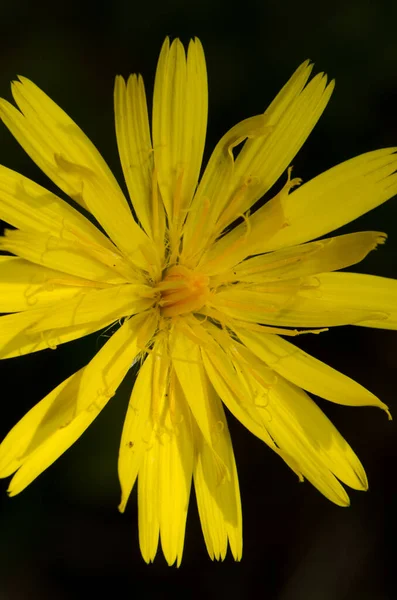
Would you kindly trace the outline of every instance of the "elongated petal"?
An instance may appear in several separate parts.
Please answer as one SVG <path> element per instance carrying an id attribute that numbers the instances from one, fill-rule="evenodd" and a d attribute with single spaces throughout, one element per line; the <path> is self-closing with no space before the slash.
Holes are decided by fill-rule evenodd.
<path id="1" fill-rule="evenodd" d="M 241 381 L 245 381 L 247 392 L 247 401 L 253 402 L 258 406 L 263 425 L 271 437 L 273 443 L 268 445 L 277 452 L 302 480 L 303 476 L 310 480 L 321 492 L 334 502 L 341 505 L 347 505 L 349 501 L 346 493 L 336 477 L 355 489 L 366 489 L 367 483 L 363 468 L 352 450 L 330 422 L 310 398 L 302 390 L 275 373 L 272 380 L 269 380 L 269 369 L 254 356 L 237 342 L 235 363 L 241 371 Z"/>
<path id="2" fill-rule="evenodd" d="M 112 281 L 117 274 L 119 280 L 126 277 L 130 278 L 134 276 L 134 271 L 112 242 L 94 225 L 86 218 L 58 197 L 18 173 L 0 166 L 0 218 L 29 236 L 28 240 L 47 240 L 48 246 L 72 244 L 77 254 L 84 253 L 88 259 L 95 259 L 115 272 L 109 277 Z"/>
<path id="3" fill-rule="evenodd" d="M 160 494 L 160 533 L 162 550 L 168 564 L 172 565 L 175 561 L 180 566 L 183 551 L 185 531 L 193 469 L 193 438 L 190 413 L 178 381 L 173 377 L 175 381 L 171 384 L 168 407 L 166 403 L 163 415 L 164 430 L 157 435 L 157 442 L 160 446 L 159 482 Z"/>
<path id="4" fill-rule="evenodd" d="M 157 315 L 153 312 L 136 315 L 125 321 L 117 331 L 110 338 L 99 352 L 93 358 L 84 371 L 76 404 L 77 412 L 89 409 L 93 390 L 96 390 L 98 395 L 102 395 L 112 397 L 115 393 L 124 376 L 132 365 L 137 356 L 146 352 L 157 325 Z"/>
<path id="5" fill-rule="evenodd" d="M 103 180 L 110 183 L 115 190 L 119 189 L 116 181 L 105 162 L 95 147 L 71 118 L 35 84 L 25 77 L 19 77 L 19 81 L 12 82 L 12 91 L 14 99 L 24 118 L 18 122 L 23 123 L 26 131 L 25 136 L 20 139 L 13 133 L 23 147 L 30 142 L 36 146 L 38 151 L 31 157 L 38 165 L 66 194 L 79 200 L 79 190 L 74 188 L 75 182 L 57 171 L 54 159 L 55 154 L 64 155 L 65 159 L 100 173 Z M 6 125 L 17 126 L 10 120 Z M 56 168 L 52 172 L 51 167 Z"/>
<path id="6" fill-rule="evenodd" d="M 247 256 L 275 250 L 309 241 L 326 234 L 350 222 L 388 200 L 397 193 L 397 159 L 395 154 L 396 148 L 389 148 L 367 153 L 346 161 L 316 177 L 291 193 L 282 191 L 250 217 L 248 230 L 246 223 L 241 224 L 215 244 L 202 263 L 217 262 L 218 268 L 224 269 L 237 263 Z"/>
<path id="7" fill-rule="evenodd" d="M 304 88 L 311 71 L 311 67 L 307 61 L 302 64 L 272 103 L 263 116 L 245 120 L 225 135 L 217 146 L 209 162 L 197 192 L 187 224 L 187 239 L 194 235 L 193 226 L 197 227 L 197 212 L 200 219 L 204 199 L 208 200 L 210 205 L 205 219 L 206 226 L 198 240 L 195 235 L 194 240 L 199 249 L 203 249 L 207 240 L 212 236 L 216 237 L 222 230 L 248 209 L 258 199 L 268 191 L 281 175 L 306 139 L 321 115 L 329 99 L 333 89 L 333 83 L 326 88 L 326 78 L 320 73 Z M 233 147 L 247 140 L 235 162 L 232 152 Z"/>
<path id="8" fill-rule="evenodd" d="M 339 506 L 345 507 L 350 505 L 350 499 L 344 488 L 338 480 L 329 469 L 325 468 L 322 462 L 314 452 L 313 447 L 291 434 L 288 428 L 284 426 L 284 421 L 280 422 L 278 421 L 271 426 L 271 433 L 279 447 L 293 453 L 294 458 L 302 474 L 302 479 L 306 478 L 315 487 L 329 500 Z M 275 418 L 273 412 L 271 419 Z"/>
<path id="9" fill-rule="evenodd" d="M 367 489 L 367 480 L 362 465 L 350 447 L 332 424 L 312 400 L 300 389 L 280 377 L 275 385 L 270 387 L 268 391 L 268 417 L 266 425 L 277 444 L 295 458 L 299 465 L 304 476 L 308 478 L 324 495 L 337 504 L 346 506 L 349 502 L 347 495 L 333 475 L 354 489 L 363 490 Z"/>
<path id="10" fill-rule="evenodd" d="M 241 208 L 241 212 L 246 211 L 252 204 L 266 193 L 278 179 L 290 163 L 306 140 L 322 114 L 330 98 L 334 88 L 334 81 L 327 85 L 327 77 L 322 72 L 315 76 L 302 91 L 297 91 L 311 69 L 306 62 L 298 70 L 265 113 L 266 125 L 271 128 L 271 134 L 265 139 L 249 139 L 236 159 L 235 179 L 246 177 L 248 173 L 253 178 L 258 177 L 258 184 L 248 188 L 249 192 Z M 301 70 L 298 78 L 296 74 Z"/>
<path id="11" fill-rule="evenodd" d="M 26 231 L 41 233 L 50 233 L 54 236 L 74 241 L 79 240 L 84 241 L 88 245 L 101 248 L 115 254 L 117 249 L 102 232 L 85 217 L 54 194 L 22 175 L 1 165 L 0 170 L 0 218 L 16 228 Z"/>
<path id="12" fill-rule="evenodd" d="M 101 290 L 88 291 L 78 297 L 59 304 L 56 312 L 48 310 L 38 323 L 31 328 L 32 332 L 49 330 L 67 326 L 78 325 L 106 317 L 116 319 L 143 311 L 149 308 L 153 302 L 149 295 L 151 290 L 145 286 L 130 284 L 115 286 Z"/>
<path id="13" fill-rule="evenodd" d="M 249 258 L 233 268 L 230 272 L 222 273 L 217 277 L 211 279 L 212 284 L 216 285 L 218 279 L 220 284 L 229 281 L 238 281 L 258 283 L 263 283 L 305 276 L 337 270 L 348 267 L 361 261 L 369 252 L 385 242 L 386 235 L 380 232 L 366 231 L 338 236 L 285 249 Z"/>
<path id="14" fill-rule="evenodd" d="M 211 397 L 211 404 L 218 427 L 215 444 L 217 452 L 227 467 L 229 478 L 219 481 L 219 474 L 213 453 L 196 425 L 195 430 L 196 460 L 194 470 L 194 481 L 198 507 L 203 534 L 209 555 L 212 559 L 223 560 L 226 555 L 228 542 L 235 560 L 240 560 L 242 553 L 242 523 L 241 504 L 237 473 L 233 450 L 225 415 L 220 401 L 213 390 Z"/>
<path id="15" fill-rule="evenodd" d="M 213 461 L 217 466 L 219 480 L 227 476 L 227 467 L 218 453 L 214 445 L 214 440 L 216 436 L 217 424 L 213 411 L 213 406 L 211 399 L 213 392 L 203 365 L 200 349 L 199 340 L 192 340 L 186 333 L 186 328 L 183 333 L 177 324 L 172 331 L 170 343 L 172 362 L 176 375 L 193 416 L 208 446 L 214 453 Z"/>
<path id="16" fill-rule="evenodd" d="M 8 358 L 38 351 L 43 349 L 54 348 L 58 345 L 86 335 L 104 327 L 122 317 L 149 307 L 150 301 L 141 298 L 139 291 L 136 286 L 126 285 L 99 290 L 85 291 L 73 298 L 59 303 L 55 312 L 52 308 L 34 309 L 1 317 L 0 338 L 0 358 Z"/>
<path id="17" fill-rule="evenodd" d="M 0 312 L 9 313 L 40 308 L 52 305 L 58 302 L 70 299 L 81 293 L 82 287 L 93 285 L 91 281 L 71 277 L 57 271 L 40 266 L 20 258 L 9 256 L 0 256 Z"/>
<path id="18" fill-rule="evenodd" d="M 149 236 L 153 237 L 152 228 L 152 209 L 151 205 L 152 189 L 153 154 L 148 117 L 146 98 L 143 80 L 141 76 L 131 75 L 128 80 L 127 84 L 121 76 L 116 77 L 114 93 L 115 124 L 118 147 L 121 162 L 130 197 L 139 220 Z"/>
<path id="19" fill-rule="evenodd" d="M 33 315 L 33 311 L 28 311 L 24 313 L 2 317 L 0 339 L 0 359 L 12 358 L 48 349 L 54 350 L 60 345 L 86 336 L 107 327 L 114 322 L 113 318 L 104 319 L 86 324 L 57 328 L 56 330 L 33 333 L 29 331 L 29 327 L 37 322 L 37 315 Z"/>
<path id="20" fill-rule="evenodd" d="M 208 355 L 206 351 L 202 350 L 203 363 L 208 376 L 214 388 L 222 400 L 229 410 L 248 430 L 259 438 L 271 445 L 271 439 L 263 425 L 257 408 L 252 400 L 247 396 L 246 389 L 242 387 L 236 372 L 227 357 L 219 350 L 219 353 L 211 353 Z"/>
<path id="21" fill-rule="evenodd" d="M 189 206 L 198 180 L 204 146 L 207 122 L 208 98 L 206 68 L 202 46 L 198 39 L 191 40 L 186 57 L 182 43 L 178 40 L 174 40 L 170 47 L 168 37 L 161 50 L 156 74 L 153 104 L 153 140 L 155 163 L 161 193 L 169 218 L 176 228 L 181 225 L 186 216 L 186 210 Z"/>
<path id="22" fill-rule="evenodd" d="M 177 376 L 191 410 L 205 439 L 211 448 L 212 440 L 214 420 L 213 419 L 211 402 L 208 396 L 208 383 L 207 376 L 201 361 L 201 355 L 199 345 L 190 339 L 181 331 L 176 326 L 172 333 L 171 350 L 173 367 Z"/>
<path id="23" fill-rule="evenodd" d="M 142 266 L 146 264 L 139 249 L 141 245 L 148 242 L 144 233 L 134 221 L 126 201 L 115 179 L 95 148 L 75 123 L 43 92 L 29 80 L 22 78 L 19 82 L 14 82 L 12 92 L 21 112 L 4 100 L 0 99 L 0 116 L 13 135 L 36 163 L 64 192 L 90 210 L 119 248 L 127 253 L 133 263 Z"/>
<path id="24" fill-rule="evenodd" d="M 154 345 L 147 357 L 138 374 L 131 396 L 124 424 L 119 451 L 118 469 L 122 495 L 119 510 L 123 512 L 136 479 L 144 454 L 151 446 L 153 428 L 158 425 L 157 421 L 164 403 L 164 397 L 166 393 L 167 377 L 169 372 L 170 362 L 164 342 L 160 337 Z M 152 318 L 147 320 L 146 325 L 149 329 L 149 334 L 143 329 L 143 338 L 145 342 L 153 335 L 157 320 Z"/>
<path id="25" fill-rule="evenodd" d="M 390 329 L 397 328 L 397 292 L 395 280 L 372 276 L 352 273 L 323 273 L 316 276 L 252 286 L 248 289 L 237 285 L 216 294 L 211 299 L 213 306 L 226 315 L 244 321 L 285 327 L 324 327 L 351 324 Z"/>
<path id="26" fill-rule="evenodd" d="M 168 412 L 167 395 L 171 361 L 167 349 L 164 337 L 160 335 L 157 339 L 151 354 L 148 358 L 147 371 L 145 371 L 145 377 L 149 384 L 147 398 L 150 408 L 149 425 L 150 435 L 147 448 L 142 457 L 142 462 L 139 469 L 138 486 L 138 508 L 139 540 L 142 556 L 147 563 L 152 562 L 157 552 L 161 523 L 161 505 L 163 501 L 160 484 L 161 478 L 162 445 L 160 439 L 165 433 L 164 413 Z M 128 494 L 130 486 L 133 482 L 130 475 L 126 480 L 124 494 Z M 145 430 L 140 433 L 144 434 Z"/>
<path id="27" fill-rule="evenodd" d="M 139 372 L 133 388 L 124 423 L 119 452 L 118 463 L 118 471 L 121 488 L 121 501 L 118 509 L 123 513 L 135 482 L 146 451 L 150 448 L 151 437 L 153 426 L 151 415 L 152 391 L 153 363 L 154 358 L 152 352 L 146 359 Z"/>
<path id="28" fill-rule="evenodd" d="M 206 390 L 212 398 L 214 389 L 232 414 L 252 433 L 273 447 L 272 441 L 262 423 L 262 419 L 258 412 L 258 408 L 250 397 L 250 392 L 241 380 L 241 370 L 238 364 L 233 362 L 227 352 L 230 345 L 235 346 L 236 342 L 227 334 L 221 331 L 210 323 L 201 324 L 197 320 L 189 319 L 189 326 L 184 330 L 190 340 L 199 342 L 200 348 L 200 353 L 195 361 L 196 364 L 202 364 L 211 384 Z"/>
<path id="29" fill-rule="evenodd" d="M 249 376 L 253 362 L 255 362 L 255 356 L 251 354 L 248 362 L 241 362 L 241 355 L 237 359 L 230 356 L 225 352 L 225 348 L 219 348 L 218 352 L 207 352 L 202 349 L 203 363 L 211 383 L 219 396 L 232 414 L 252 433 L 264 442 L 285 461 L 292 470 L 302 479 L 299 467 L 293 457 L 287 454 L 285 450 L 277 447 L 265 426 L 262 412 L 267 410 L 267 393 L 264 401 L 264 393 L 258 391 L 258 381 Z M 276 380 L 270 369 L 266 375 L 262 364 L 261 374 L 258 378 L 265 387 L 265 391 Z M 231 346 L 235 349 L 239 345 L 234 339 Z M 209 326 L 210 330 L 215 328 Z"/>
<path id="30" fill-rule="evenodd" d="M 352 273 L 325 273 L 318 277 L 323 301 L 334 305 L 337 310 L 341 307 L 351 310 L 360 311 L 360 310 L 373 311 L 372 316 L 353 323 L 357 325 L 385 329 L 397 329 L 397 280 L 371 275 Z"/>
<path id="31" fill-rule="evenodd" d="M 157 551 L 159 534 L 164 555 L 169 565 L 176 563 L 179 567 L 182 558 L 186 521 L 193 468 L 193 442 L 190 421 L 190 411 L 174 373 L 169 371 L 170 361 L 164 353 L 166 345 L 161 342 L 155 344 L 139 375 L 132 395 L 121 442 L 119 458 L 119 472 L 122 489 L 122 501 L 119 510 L 123 510 L 139 470 L 138 487 L 139 536 L 142 555 L 147 562 L 152 562 Z M 163 363 L 161 369 L 157 368 L 158 360 Z"/>
<path id="32" fill-rule="evenodd" d="M 31 262 L 60 272 L 58 279 L 62 279 L 62 272 L 67 274 L 66 281 L 69 275 L 101 283 L 122 283 L 126 280 L 114 269 L 100 261 L 101 256 L 91 256 L 84 246 L 80 246 L 72 241 L 67 241 L 46 233 L 35 233 L 16 230 L 6 230 L 5 236 L 0 238 L 0 249 L 13 253 Z"/>
<path id="33" fill-rule="evenodd" d="M 153 562 L 157 552 L 160 532 L 160 513 L 159 506 L 161 502 L 158 483 L 159 479 L 159 475 L 158 471 L 160 462 L 160 444 L 154 443 L 151 435 L 150 440 L 150 449 L 143 453 L 142 462 L 139 469 L 138 486 L 138 520 L 139 542 L 141 553 L 144 560 L 148 563 Z"/>
<path id="34" fill-rule="evenodd" d="M 299 387 L 335 403 L 351 406 L 375 406 L 387 410 L 386 405 L 370 392 L 353 380 L 334 369 L 285 340 L 276 335 L 263 334 L 238 328 L 236 332 L 242 342 L 257 356 L 276 372 Z"/>
<path id="35" fill-rule="evenodd" d="M 233 180 L 234 165 L 233 148 L 250 137 L 265 137 L 269 132 L 263 115 L 257 115 L 238 123 L 221 138 L 211 156 L 208 164 L 201 179 L 185 224 L 183 234 L 183 247 L 182 256 L 184 263 L 194 267 L 206 246 L 210 246 L 213 240 L 217 238 L 224 226 L 217 226 L 216 222 L 221 210 L 226 203 Z M 241 191 L 235 200 L 230 200 L 225 211 L 227 216 L 231 210 L 235 211 L 234 206 L 240 199 Z M 251 185 L 251 178 L 247 177 L 248 183 L 242 183 L 243 191 Z"/>
<path id="36" fill-rule="evenodd" d="M 0 476 L 5 477 L 18 470 L 10 484 L 9 491 L 10 495 L 15 495 L 21 491 L 74 443 L 91 423 L 114 394 L 136 356 L 141 350 L 137 344 L 139 329 L 145 318 L 137 317 L 125 323 L 100 350 L 89 365 L 70 377 L 49 394 L 26 415 L 11 431 L 0 446 Z"/>
<path id="37" fill-rule="evenodd" d="M 282 210 L 286 225 L 282 230 L 274 231 L 275 236 L 267 239 L 261 251 L 267 251 L 293 244 L 301 243 L 326 234 L 357 218 L 388 200 L 397 193 L 397 164 L 396 147 L 367 153 L 346 161 L 316 177 L 289 194 L 270 201 L 264 208 L 257 220 L 274 220 L 273 216 L 278 210 Z"/>

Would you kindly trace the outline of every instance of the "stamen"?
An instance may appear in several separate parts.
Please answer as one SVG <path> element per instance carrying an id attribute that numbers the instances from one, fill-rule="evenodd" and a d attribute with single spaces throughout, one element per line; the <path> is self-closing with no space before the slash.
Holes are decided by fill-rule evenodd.
<path id="1" fill-rule="evenodd" d="M 113 287 L 113 284 L 105 282 L 94 281 L 81 278 L 77 278 L 75 279 L 71 275 L 69 279 L 56 278 L 51 278 L 43 285 L 43 289 L 51 292 L 54 288 L 50 286 L 56 285 L 87 287 L 102 289 Z"/>
<path id="2" fill-rule="evenodd" d="M 184 174 L 184 169 L 179 166 L 173 200 L 173 212 L 172 217 L 169 221 L 169 232 L 171 253 L 170 258 L 170 262 L 171 264 L 176 262 L 180 251 L 180 232 L 182 223 L 181 222 L 182 196 L 182 186 Z"/>
<path id="3" fill-rule="evenodd" d="M 151 192 L 152 206 L 152 217 L 153 237 L 155 241 L 159 242 L 160 227 L 159 226 L 160 221 L 159 208 L 159 199 L 158 186 L 157 171 L 154 167 L 152 174 L 152 188 Z"/>
<path id="4" fill-rule="evenodd" d="M 42 331 L 41 333 L 40 331 L 40 336 L 41 340 L 45 343 L 47 348 L 52 350 L 56 350 L 57 349 L 57 345 L 54 341 L 49 338 L 51 331 Z M 27 335 L 31 332 L 27 331 Z"/>
<path id="5" fill-rule="evenodd" d="M 152 376 L 152 391 L 151 414 L 153 424 L 159 424 L 160 420 L 160 409 L 162 397 L 165 392 L 169 366 L 169 360 L 164 356 L 155 355 L 154 358 Z M 162 346 L 164 346 L 163 342 Z"/>
<path id="6" fill-rule="evenodd" d="M 330 329 L 328 328 L 308 329 L 304 330 L 281 328 L 240 321 L 230 318 L 228 322 L 228 326 L 238 335 L 239 328 L 246 329 L 252 331 L 261 333 L 270 334 L 289 336 L 295 337 L 296 336 L 308 333 L 317 334 L 328 331 Z"/>
<path id="7" fill-rule="evenodd" d="M 242 311 L 247 311 L 251 313 L 258 311 L 258 305 L 255 303 L 232 301 L 234 300 L 228 300 L 224 298 L 222 300 L 216 299 L 216 296 L 214 296 L 214 301 L 213 306 L 225 307 Z M 270 305 L 265 308 L 262 303 L 260 306 L 260 312 L 271 313 L 279 312 L 281 310 L 280 306 Z"/>
<path id="8" fill-rule="evenodd" d="M 225 251 L 209 262 L 205 263 L 205 268 L 209 271 L 214 269 L 212 268 L 222 262 L 222 261 L 241 247 L 245 244 L 250 231 L 249 218 L 244 215 L 244 220 L 247 227 L 247 230 L 244 236 L 236 240 L 225 249 Z M 205 255 L 204 255 L 200 262 L 205 262 Z"/>
<path id="9" fill-rule="evenodd" d="M 142 278 L 142 272 L 125 260 L 125 259 L 118 251 L 116 247 L 112 250 L 97 244 L 87 237 L 78 229 L 69 223 L 63 223 L 63 229 L 73 235 L 73 243 L 81 247 L 84 252 L 108 267 L 115 270 L 121 276 L 128 280 Z M 61 229 L 60 238 L 70 243 L 72 242 L 71 240 L 64 237 Z"/>
<path id="10" fill-rule="evenodd" d="M 202 199 L 201 206 L 200 217 L 198 222 L 195 226 L 193 235 L 188 244 L 189 250 L 196 249 L 196 245 L 201 247 L 202 243 L 202 239 L 201 239 L 204 235 L 204 231 L 207 226 L 208 228 L 208 217 L 210 209 L 210 202 L 209 198 L 205 197 Z M 188 261 L 192 261 L 198 255 L 200 251 L 196 251 L 187 255 L 185 248 L 184 247 L 181 253 L 181 257 L 185 264 L 189 264 Z"/>
<path id="11" fill-rule="evenodd" d="M 167 271 L 163 281 L 154 289 L 162 294 L 159 303 L 162 316 L 167 317 L 172 317 L 200 310 L 208 300 L 210 294 L 209 285 L 209 279 L 206 275 L 191 270 L 181 265 L 175 265 Z"/>
<path id="12" fill-rule="evenodd" d="M 245 193 L 249 187 L 254 185 L 259 182 L 259 178 L 255 176 L 248 176 L 240 186 L 239 186 L 230 199 L 226 208 L 223 212 L 219 218 L 217 222 L 217 231 L 219 232 L 223 230 L 228 224 L 238 218 L 241 205 L 245 197 Z"/>

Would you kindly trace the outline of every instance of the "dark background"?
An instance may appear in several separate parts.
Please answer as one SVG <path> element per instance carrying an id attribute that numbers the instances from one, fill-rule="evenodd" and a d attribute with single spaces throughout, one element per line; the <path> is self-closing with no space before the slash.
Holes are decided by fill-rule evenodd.
<path id="1" fill-rule="evenodd" d="M 228 555 L 224 563 L 212 563 L 206 553 L 193 496 L 189 511 L 184 558 L 180 569 L 167 567 L 160 551 L 154 565 L 146 566 L 138 549 L 136 497 L 133 493 L 125 516 L 118 513 L 119 490 L 116 471 L 119 437 L 134 372 L 130 373 L 116 396 L 80 440 L 20 496 L 8 500 L 6 480 L 0 483 L 0 600 L 107 598 L 120 594 L 160 599 L 184 593 L 187 597 L 261 597 L 278 600 L 389 599 L 397 597 L 397 587 L 393 555 L 396 532 L 396 427 L 377 409 L 341 407 L 319 400 L 320 405 L 359 454 L 367 470 L 371 489 L 366 493 L 351 492 L 352 507 L 345 509 L 334 506 L 307 483 L 302 484 L 268 448 L 230 419 L 242 494 L 244 521 L 244 555 L 239 565 Z M 262 112 L 296 67 L 307 57 L 337 80 L 335 93 L 319 125 L 294 162 L 294 174 L 306 180 L 344 159 L 377 148 L 397 144 L 397 2 L 356 0 L 345 2 L 284 1 L 232 2 L 171 0 L 144 2 L 129 0 L 50 3 L 0 0 L 0 95 L 10 98 L 9 81 L 19 73 L 31 78 L 60 104 L 90 136 L 114 170 L 120 176 L 113 126 L 112 93 L 114 74 L 143 73 L 150 98 L 157 57 L 165 35 L 180 36 L 185 43 L 196 34 L 203 41 L 209 73 L 210 108 L 206 157 L 223 132 L 241 119 Z M 345 327 L 317 336 L 299 338 L 299 345 L 367 386 L 397 413 L 395 393 L 397 336 L 394 332 Z M 103 341 L 96 335 L 58 349 L 0 363 L 1 391 L 0 435 L 6 434 L 22 415 L 63 379 L 86 363 Z M 346 227 L 343 232 L 370 229 L 389 232 L 389 241 L 357 267 L 360 271 L 397 277 L 397 203 L 395 199 Z M 0 130 L 0 162 L 46 185 L 47 181 L 3 126 Z"/>

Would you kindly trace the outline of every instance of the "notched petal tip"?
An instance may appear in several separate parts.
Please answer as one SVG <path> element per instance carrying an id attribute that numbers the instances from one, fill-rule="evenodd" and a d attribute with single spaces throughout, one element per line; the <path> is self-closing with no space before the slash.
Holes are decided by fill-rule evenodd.
<path id="1" fill-rule="evenodd" d="M 393 419 L 392 415 L 391 414 L 387 405 L 382 403 L 382 406 L 379 407 L 386 413 L 388 420 L 388 421 L 392 421 Z"/>
<path id="2" fill-rule="evenodd" d="M 124 76 L 120 74 L 116 74 L 115 79 L 115 85 L 118 84 L 118 85 L 123 84 L 125 84 L 125 80 Z"/>
<path id="3" fill-rule="evenodd" d="M 13 497 L 19 493 L 20 492 L 14 492 L 10 482 L 9 488 L 8 486 L 7 493 L 8 497 Z"/>
<path id="4" fill-rule="evenodd" d="M 367 476 L 363 468 L 360 472 L 355 471 L 357 472 L 356 473 L 357 478 L 361 485 L 361 487 L 359 487 L 353 488 L 359 491 L 367 491 L 369 486 L 368 485 L 368 481 Z"/>
<path id="5" fill-rule="evenodd" d="M 387 234 L 383 232 L 379 232 L 379 234 L 375 241 L 373 249 L 376 249 L 377 247 L 377 246 L 385 244 L 388 238 L 388 236 Z"/>
<path id="6" fill-rule="evenodd" d="M 330 94 L 333 93 L 334 90 L 336 85 L 336 81 L 335 79 L 331 79 L 328 84 L 326 88 L 329 92 Z"/>

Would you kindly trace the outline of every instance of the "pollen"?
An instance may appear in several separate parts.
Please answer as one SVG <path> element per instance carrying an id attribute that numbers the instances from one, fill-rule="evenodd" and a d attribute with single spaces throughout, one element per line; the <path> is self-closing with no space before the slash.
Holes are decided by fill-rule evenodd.
<path id="1" fill-rule="evenodd" d="M 209 282 L 209 277 L 206 275 L 187 268 L 181 265 L 175 265 L 166 270 L 163 280 L 158 284 L 157 289 L 160 293 L 159 305 L 162 316 L 167 317 L 173 317 L 193 312 L 198 311 L 205 305 L 210 295 Z"/>

